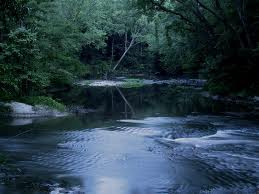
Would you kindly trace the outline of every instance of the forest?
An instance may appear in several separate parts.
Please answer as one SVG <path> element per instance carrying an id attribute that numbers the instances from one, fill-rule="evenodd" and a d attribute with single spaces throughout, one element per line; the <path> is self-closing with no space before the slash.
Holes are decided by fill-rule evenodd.
<path id="1" fill-rule="evenodd" d="M 47 95 L 48 91 L 54 88 L 71 87 L 76 80 L 94 78 L 110 79 L 114 76 L 122 75 L 141 74 L 156 76 L 178 77 L 184 75 L 195 75 L 208 81 L 205 87 L 209 92 L 224 95 L 236 95 L 245 96 L 258 95 L 259 88 L 258 63 L 259 50 L 258 27 L 258 11 L 259 5 L 258 0 L 119 0 L 1 0 L 0 11 L 0 99 L 7 100 L 28 96 Z"/>

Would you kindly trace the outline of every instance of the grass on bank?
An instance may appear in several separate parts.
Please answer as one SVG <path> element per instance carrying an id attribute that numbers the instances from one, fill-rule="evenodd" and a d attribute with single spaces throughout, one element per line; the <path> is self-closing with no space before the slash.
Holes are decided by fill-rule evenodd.
<path id="1" fill-rule="evenodd" d="M 50 97 L 44 96 L 34 96 L 32 97 L 27 97 L 23 99 L 23 102 L 30 105 L 41 105 L 49 107 L 55 109 L 59 111 L 64 112 L 66 109 L 65 105 L 61 104 L 63 103 L 58 102 Z"/>
<path id="2" fill-rule="evenodd" d="M 81 82 L 80 81 L 80 85 L 83 85 L 88 86 L 94 82 L 93 80 L 85 80 Z"/>
<path id="3" fill-rule="evenodd" d="M 135 88 L 142 87 L 144 84 L 143 80 L 137 79 L 124 79 L 124 83 L 120 86 L 123 88 Z"/>

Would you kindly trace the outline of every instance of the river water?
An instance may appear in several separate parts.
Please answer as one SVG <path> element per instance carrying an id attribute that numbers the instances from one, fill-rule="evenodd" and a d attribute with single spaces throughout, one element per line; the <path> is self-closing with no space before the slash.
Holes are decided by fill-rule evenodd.
<path id="1" fill-rule="evenodd" d="M 69 92 L 61 93 L 57 95 L 67 104 L 79 105 L 96 110 L 96 112 L 59 118 L 43 119 L 0 119 L 0 146 L 1 152 L 10 157 L 13 164 L 24 172 L 10 184 L 2 185 L 0 189 L 0 193 L 14 194 L 47 193 L 55 194 L 59 193 L 114 194 L 170 194 L 179 193 L 183 194 L 202 193 L 255 193 L 258 187 L 259 173 L 259 122 L 254 118 L 244 117 L 238 113 L 246 111 L 246 107 L 215 102 L 202 97 L 199 90 L 189 88 L 185 89 L 166 85 L 144 87 L 136 89 L 100 88 L 76 88 Z"/>

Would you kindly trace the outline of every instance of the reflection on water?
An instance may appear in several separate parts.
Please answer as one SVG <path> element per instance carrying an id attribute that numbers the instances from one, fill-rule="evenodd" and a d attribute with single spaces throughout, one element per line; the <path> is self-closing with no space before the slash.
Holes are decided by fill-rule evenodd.
<path id="1" fill-rule="evenodd" d="M 66 95 L 62 94 L 65 102 L 96 109 L 98 112 L 85 115 L 72 116 L 60 118 L 24 122 L 5 119 L 0 120 L 0 150 L 10 156 L 18 167 L 25 170 L 25 176 L 36 177 L 40 176 L 42 182 L 48 184 L 50 191 L 44 191 L 39 188 L 25 187 L 18 184 L 0 187 L 2 193 L 49 193 L 53 194 L 60 193 L 118 194 L 197 193 L 255 193 L 259 178 L 259 144 L 258 121 L 237 118 L 223 115 L 227 111 L 242 111 L 243 107 L 233 106 L 215 103 L 201 97 L 198 91 L 172 88 L 168 86 L 156 86 L 137 89 L 126 89 L 119 91 L 115 88 L 95 88 L 77 89 Z M 19 136 L 23 132 L 27 132 Z"/>
<path id="2" fill-rule="evenodd" d="M 121 193 L 119 192 L 124 191 L 128 190 L 127 186 L 129 186 L 126 184 L 128 183 L 123 180 L 113 178 L 109 177 L 101 177 L 97 180 L 96 187 L 97 188 L 93 189 L 93 190 L 100 194 L 113 193 Z"/>
<path id="3" fill-rule="evenodd" d="M 179 116 L 194 113 L 213 113 L 241 111 L 245 110 L 245 108 L 241 106 L 234 106 L 230 104 L 224 104 L 217 102 L 213 102 L 210 100 L 202 97 L 198 91 L 192 89 L 167 86 L 155 85 L 138 88 L 130 89 L 106 88 L 100 88 L 96 87 L 83 89 L 81 88 L 76 88 L 69 93 L 59 93 L 55 97 L 60 98 L 69 105 L 74 104 L 78 105 L 79 104 L 91 109 L 95 109 L 101 111 L 106 115 L 116 115 L 124 119 L 130 118 L 134 115 L 135 118 L 153 116 L 158 114 L 165 116 Z"/>

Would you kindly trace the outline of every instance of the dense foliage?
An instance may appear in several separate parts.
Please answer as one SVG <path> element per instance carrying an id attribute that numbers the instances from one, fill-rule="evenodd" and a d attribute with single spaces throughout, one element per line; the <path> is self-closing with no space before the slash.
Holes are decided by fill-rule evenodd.
<path id="1" fill-rule="evenodd" d="M 44 95 L 51 88 L 69 87 L 75 79 L 94 77 L 107 77 L 116 72 L 140 74 L 173 75 L 180 75 L 187 72 L 201 74 L 209 79 L 208 89 L 213 92 L 226 93 L 252 94 L 259 90 L 258 65 L 258 15 L 257 11 L 258 5 L 257 0 L 228 0 L 224 1 L 214 0 L 97 0 L 1 0 L 0 9 L 0 99 L 11 99 L 15 97 Z"/>
<path id="2" fill-rule="evenodd" d="M 208 88 L 213 92 L 220 93 L 229 94 L 229 92 L 247 94 L 259 91 L 259 80 L 257 74 L 259 70 L 257 62 L 258 60 L 258 24 L 258 12 L 259 2 L 255 0 L 224 0 L 226 1 L 217 0 L 137 0 L 138 4 L 149 14 L 153 14 L 155 18 L 158 18 L 157 27 L 157 44 L 154 48 L 159 54 L 162 61 L 162 69 L 170 73 L 177 73 L 185 71 L 203 73 L 209 80 Z"/>

